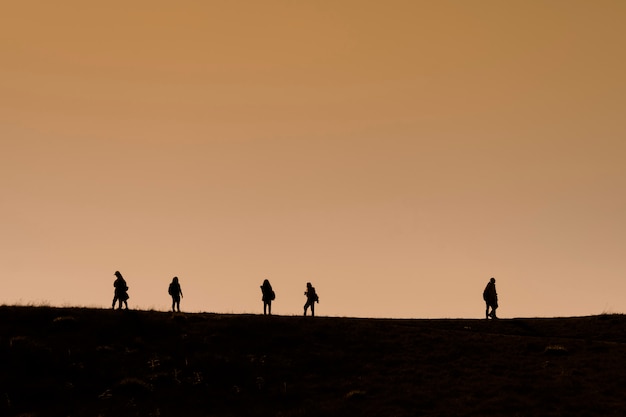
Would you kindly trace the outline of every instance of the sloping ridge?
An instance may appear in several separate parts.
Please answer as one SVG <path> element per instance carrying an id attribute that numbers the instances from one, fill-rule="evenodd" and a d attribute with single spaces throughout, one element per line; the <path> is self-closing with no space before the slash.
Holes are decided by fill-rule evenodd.
<path id="1" fill-rule="evenodd" d="M 455 319 L 425 320 L 240 315 L 196 314 L 177 314 L 149 311 L 116 311 L 96 309 L 0 306 L 0 416 L 288 416 L 498 416 L 626 415 L 626 404 L 622 389 L 626 384 L 626 319 L 621 315 L 562 318 L 530 318 L 487 320 Z"/>

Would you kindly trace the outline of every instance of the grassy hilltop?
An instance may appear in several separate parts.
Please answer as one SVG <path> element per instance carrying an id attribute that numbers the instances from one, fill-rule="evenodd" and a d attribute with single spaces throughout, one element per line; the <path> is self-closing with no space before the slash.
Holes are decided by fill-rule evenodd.
<path id="1" fill-rule="evenodd" d="M 197 314 L 177 314 L 148 311 L 116 311 L 92 309 L 0 306 L 0 416 L 286 416 L 626 416 L 626 318 L 618 314 L 576 318 L 477 320 L 408 320 Z"/>

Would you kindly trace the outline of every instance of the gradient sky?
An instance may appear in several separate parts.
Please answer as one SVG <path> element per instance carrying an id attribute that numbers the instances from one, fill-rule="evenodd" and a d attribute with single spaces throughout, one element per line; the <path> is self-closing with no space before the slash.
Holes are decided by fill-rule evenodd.
<path id="1" fill-rule="evenodd" d="M 184 294 L 182 310 L 227 313 L 261 313 L 261 284 L 268 277 L 276 290 L 275 314 L 301 314 L 306 281 L 311 281 L 320 294 L 319 315 L 369 317 L 484 317 L 482 290 L 491 276 L 497 278 L 501 317 L 565 316 L 624 312 L 626 303 L 626 24 L 626 1 L 369 1 L 363 0 L 303 1 L 59 1 L 5 1 L 0 8 L 0 259 L 3 286 L 0 303 L 110 307 L 116 269 L 128 279 L 131 308 L 168 309 L 167 284 L 178 275 Z"/>

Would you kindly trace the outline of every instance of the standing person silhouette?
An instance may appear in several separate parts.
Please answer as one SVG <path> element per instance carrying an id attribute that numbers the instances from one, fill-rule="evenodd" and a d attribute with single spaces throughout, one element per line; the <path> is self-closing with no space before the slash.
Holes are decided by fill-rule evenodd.
<path id="1" fill-rule="evenodd" d="M 174 277 L 169 285 L 168 292 L 172 298 L 172 311 L 175 312 L 177 311 L 180 312 L 180 302 L 183 295 L 181 287 L 179 283 L 178 277 Z"/>
<path id="2" fill-rule="evenodd" d="M 128 305 L 127 301 L 129 297 L 128 292 L 128 287 L 126 282 L 120 272 L 117 271 L 113 274 L 117 277 L 113 284 L 115 289 L 114 292 L 114 296 L 112 304 L 112 308 L 115 309 L 115 305 L 119 300 L 119 305 L 118 309 L 122 309 L 122 304 L 124 304 L 126 309 L 128 309 Z"/>
<path id="3" fill-rule="evenodd" d="M 275 294 L 270 283 L 268 279 L 265 279 L 261 287 L 262 294 L 263 308 L 263 314 L 265 315 L 269 313 L 271 316 L 271 306 L 272 302 L 275 298 Z"/>
<path id="4" fill-rule="evenodd" d="M 483 294 L 483 298 L 486 304 L 486 317 L 488 320 L 491 316 L 492 319 L 497 319 L 496 312 L 497 307 L 498 309 L 498 298 L 495 284 L 496 280 L 492 277 L 485 288 Z M 489 311 L 491 307 L 491 312 Z"/>
<path id="5" fill-rule="evenodd" d="M 307 298 L 307 300 L 304 306 L 304 316 L 306 316 L 307 310 L 310 306 L 311 310 L 311 316 L 315 316 L 314 312 L 315 302 L 319 302 L 319 298 L 317 294 L 315 289 L 309 281 L 306 285 L 307 289 L 304 293 L 304 294 Z"/>

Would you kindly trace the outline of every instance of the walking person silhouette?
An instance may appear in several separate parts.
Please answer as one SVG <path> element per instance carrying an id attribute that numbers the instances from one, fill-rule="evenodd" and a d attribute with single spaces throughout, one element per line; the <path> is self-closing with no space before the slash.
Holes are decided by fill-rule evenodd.
<path id="1" fill-rule="evenodd" d="M 119 271 L 117 271 L 113 274 L 117 277 L 113 284 L 115 289 L 114 292 L 114 296 L 112 304 L 112 308 L 115 309 L 116 302 L 119 302 L 119 306 L 118 309 L 122 309 L 122 304 L 124 304 L 126 309 L 128 309 L 128 305 L 127 301 L 129 297 L 128 292 L 128 288 L 127 284 L 125 280 Z"/>
<path id="2" fill-rule="evenodd" d="M 271 306 L 272 302 L 275 298 L 275 294 L 270 283 L 266 278 L 261 286 L 263 306 L 263 313 L 264 315 L 268 314 L 271 315 Z"/>
<path id="3" fill-rule="evenodd" d="M 169 285 L 168 289 L 168 293 L 172 296 L 172 311 L 175 312 L 177 311 L 180 312 L 180 305 L 181 297 L 183 297 L 181 286 L 180 286 L 178 277 L 174 277 Z"/>
<path id="4" fill-rule="evenodd" d="M 304 316 L 306 316 L 308 307 L 312 308 L 311 309 L 311 316 L 315 316 L 314 310 L 316 301 L 319 303 L 319 298 L 317 294 L 315 289 L 309 281 L 306 285 L 307 289 L 303 294 L 308 298 L 304 306 Z"/>
<path id="5" fill-rule="evenodd" d="M 497 319 L 496 312 L 497 307 L 498 309 L 498 298 L 495 284 L 496 280 L 492 277 L 485 288 L 483 292 L 483 298 L 486 304 L 486 317 L 488 320 L 491 316 L 492 319 Z M 491 307 L 491 312 L 489 311 Z"/>

